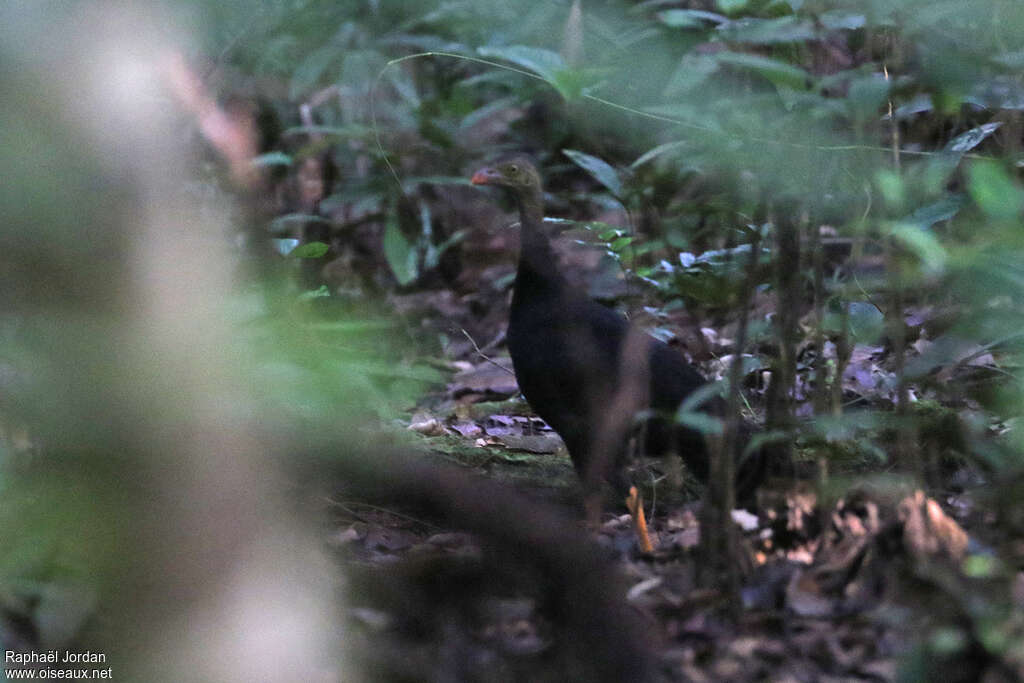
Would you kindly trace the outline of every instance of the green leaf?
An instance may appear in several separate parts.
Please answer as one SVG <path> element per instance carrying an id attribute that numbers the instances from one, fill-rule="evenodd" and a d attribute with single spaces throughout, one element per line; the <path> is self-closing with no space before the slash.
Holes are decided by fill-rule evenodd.
<path id="1" fill-rule="evenodd" d="M 946 197 L 932 204 L 919 208 L 903 221 L 914 224 L 921 228 L 926 229 L 939 222 L 951 219 L 956 215 L 965 203 L 965 196 L 957 194 Z"/>
<path id="2" fill-rule="evenodd" d="M 811 21 L 790 16 L 770 19 L 747 18 L 730 22 L 720 27 L 718 32 L 722 39 L 730 42 L 754 44 L 770 44 L 805 41 L 816 37 L 816 32 Z"/>
<path id="3" fill-rule="evenodd" d="M 824 28 L 831 31 L 838 30 L 854 30 L 862 28 L 866 25 L 866 18 L 864 14 L 850 13 L 832 10 L 824 13 L 818 18 Z"/>
<path id="4" fill-rule="evenodd" d="M 960 153 L 964 153 L 974 148 L 999 128 L 1002 126 L 1002 122 L 990 122 L 972 129 L 956 137 L 945 146 L 945 151 Z"/>
<path id="5" fill-rule="evenodd" d="M 674 28 L 705 28 L 709 23 L 722 24 L 728 20 L 724 15 L 706 11 L 685 9 L 671 9 L 657 13 L 657 19 L 667 26 Z"/>
<path id="6" fill-rule="evenodd" d="M 906 188 L 902 178 L 897 172 L 891 169 L 879 169 L 876 174 L 876 183 L 886 202 L 891 207 L 898 208 L 904 205 L 905 201 Z"/>
<path id="7" fill-rule="evenodd" d="M 592 70 L 575 69 L 568 65 L 559 53 L 542 48 L 520 45 L 496 47 L 481 47 L 476 51 L 482 56 L 503 59 L 535 74 L 556 89 L 566 100 L 577 98 L 587 83 L 593 79 Z"/>
<path id="8" fill-rule="evenodd" d="M 448 249 L 462 242 L 467 237 L 467 231 L 463 230 L 459 230 L 454 233 L 448 238 L 437 245 L 436 248 L 439 254 L 441 254 Z"/>
<path id="9" fill-rule="evenodd" d="M 282 152 L 276 151 L 258 155 L 251 160 L 251 164 L 256 167 L 279 166 L 290 166 L 292 163 L 292 157 Z"/>
<path id="10" fill-rule="evenodd" d="M 942 152 L 930 158 L 926 164 L 923 177 L 925 192 L 932 194 L 942 193 L 947 185 L 953 173 L 957 170 L 965 153 L 976 147 L 1001 126 L 1001 122 L 991 122 L 974 128 L 963 133 L 952 140 L 944 147 Z"/>
<path id="11" fill-rule="evenodd" d="M 593 79 L 594 70 L 588 70 L 572 68 L 566 68 L 555 72 L 552 84 L 566 100 L 572 100 L 580 96 L 584 89 Z"/>
<path id="12" fill-rule="evenodd" d="M 889 95 L 891 82 L 874 75 L 869 75 L 854 80 L 850 85 L 846 99 L 850 110 L 855 119 L 862 121 L 876 118 L 880 108 Z"/>
<path id="13" fill-rule="evenodd" d="M 677 415 L 677 422 L 682 425 L 701 434 L 721 435 L 724 431 L 724 426 L 721 419 L 702 412 L 682 412 Z"/>
<path id="14" fill-rule="evenodd" d="M 973 149 L 983 141 L 1001 126 L 1001 122 L 992 122 L 974 128 L 963 133 L 952 140 L 944 147 L 942 153 L 935 155 L 928 160 L 924 168 L 923 181 L 923 188 L 925 192 L 932 195 L 943 193 L 952 175 L 958 168 L 965 153 Z"/>
<path id="15" fill-rule="evenodd" d="M 749 254 L 752 248 L 750 244 L 742 244 L 736 247 L 705 251 L 694 259 L 693 264 L 705 264 L 712 268 L 726 267 L 732 269 L 745 266 L 749 261 Z M 767 256 L 771 250 L 765 247 L 760 250 L 760 256 Z M 683 255 L 680 254 L 682 264 Z"/>
<path id="16" fill-rule="evenodd" d="M 793 439 L 793 435 L 783 430 L 772 430 L 759 432 L 753 435 L 744 448 L 741 458 L 745 458 L 761 450 L 764 446 L 779 443 L 785 443 Z"/>
<path id="17" fill-rule="evenodd" d="M 676 98 L 689 93 L 699 92 L 699 88 L 704 87 L 705 83 L 716 75 L 719 69 L 719 63 L 711 55 L 703 55 L 685 54 L 666 84 L 663 92 L 666 98 Z M 699 118 L 696 108 L 691 107 L 691 113 L 682 117 L 687 118 Z"/>
<path id="18" fill-rule="evenodd" d="M 871 344 L 877 341 L 884 333 L 885 323 L 884 314 L 875 306 L 865 301 L 856 301 L 848 303 L 848 328 L 851 340 L 855 343 L 862 344 Z M 822 323 L 822 328 L 829 333 L 839 333 L 841 329 L 841 304 L 835 300 L 830 303 L 829 308 Z"/>
<path id="19" fill-rule="evenodd" d="M 481 47 L 476 51 L 483 57 L 503 59 L 536 74 L 551 84 L 555 85 L 558 72 L 566 69 L 567 65 L 559 53 L 546 49 L 522 45 L 513 45 L 511 46 L 489 47 Z"/>
<path id="20" fill-rule="evenodd" d="M 610 243 L 609 248 L 613 253 L 619 253 L 627 247 L 634 241 L 634 237 L 621 237 Z"/>
<path id="21" fill-rule="evenodd" d="M 330 292 L 326 285 L 320 285 L 320 287 L 314 290 L 308 290 L 301 293 L 295 298 L 301 302 L 310 301 L 315 299 L 326 298 L 330 298 Z"/>
<path id="22" fill-rule="evenodd" d="M 1011 221 L 1018 218 L 1024 205 L 1024 198 L 1019 188 L 999 163 L 990 161 L 972 163 L 968 169 L 968 186 L 971 197 L 979 207 L 987 216 L 999 220 Z"/>
<path id="23" fill-rule="evenodd" d="M 309 259 L 323 257 L 329 250 L 329 244 L 317 241 L 302 244 L 297 246 L 289 252 L 288 257 L 293 258 L 302 258 Z"/>
<path id="24" fill-rule="evenodd" d="M 572 149 L 563 149 L 563 153 L 577 165 L 586 171 L 609 190 L 616 197 L 620 199 L 623 195 L 623 188 L 621 180 L 617 172 L 606 162 L 596 157 Z"/>
<path id="25" fill-rule="evenodd" d="M 891 235 L 912 251 L 920 261 L 924 269 L 931 274 L 938 274 L 944 269 L 947 258 L 947 254 L 945 249 L 931 232 L 920 228 L 919 226 L 905 223 L 898 223 L 891 229 Z"/>
<path id="26" fill-rule="evenodd" d="M 769 364 L 763 359 L 754 355 L 746 355 L 746 354 L 741 357 L 741 377 L 745 377 L 756 371 L 766 368 Z"/>
<path id="27" fill-rule="evenodd" d="M 811 78 L 809 74 L 801 69 L 781 61 L 757 55 L 733 52 L 722 52 L 713 56 L 719 64 L 754 72 L 776 85 L 799 89 L 806 89 Z"/>
<path id="28" fill-rule="evenodd" d="M 882 336 L 885 326 L 884 314 L 874 305 L 867 302 L 856 301 L 849 304 L 849 310 L 848 321 L 851 338 L 855 343 L 870 344 L 875 342 Z"/>
<path id="29" fill-rule="evenodd" d="M 696 412 L 700 406 L 704 405 L 707 401 L 717 397 L 721 397 L 724 389 L 724 384 L 716 382 L 706 384 L 690 394 L 686 398 L 680 406 L 677 412 L 680 415 L 686 413 Z"/>
<path id="30" fill-rule="evenodd" d="M 397 218 L 392 211 L 388 218 L 383 241 L 383 248 L 386 259 L 392 271 L 400 285 L 404 286 L 415 280 L 418 275 L 417 260 L 417 255 L 413 246 L 400 230 Z"/>
<path id="31" fill-rule="evenodd" d="M 647 151 L 633 162 L 629 167 L 634 169 L 660 156 L 670 153 L 675 153 L 683 151 L 687 148 L 689 143 L 686 141 L 676 141 L 659 145 Z"/>
<path id="32" fill-rule="evenodd" d="M 717 3 L 718 8 L 725 14 L 734 14 L 741 11 L 746 8 L 748 4 L 748 0 L 718 0 Z"/>
<path id="33" fill-rule="evenodd" d="M 962 564 L 962 568 L 965 575 L 974 578 L 989 578 L 997 575 L 1006 570 L 997 558 L 978 554 L 974 554 L 965 558 Z"/>

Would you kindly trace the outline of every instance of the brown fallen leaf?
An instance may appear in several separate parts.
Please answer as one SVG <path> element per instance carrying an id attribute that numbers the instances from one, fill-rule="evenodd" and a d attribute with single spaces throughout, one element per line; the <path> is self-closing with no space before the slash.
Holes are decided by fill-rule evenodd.
<path id="1" fill-rule="evenodd" d="M 897 506 L 898 519 L 903 523 L 903 540 L 906 548 L 919 560 L 934 556 L 940 556 L 955 560 L 961 559 L 966 551 L 968 540 L 967 534 L 953 519 L 946 515 L 934 499 L 926 497 L 922 491 L 918 490 L 904 499 Z"/>
<path id="2" fill-rule="evenodd" d="M 467 438 L 476 437 L 482 434 L 483 432 L 482 428 L 474 422 L 465 421 L 452 424 L 449 428 L 462 436 Z"/>
<path id="3" fill-rule="evenodd" d="M 428 436 L 439 436 L 445 434 L 445 429 L 442 423 L 435 418 L 429 417 L 428 418 L 414 419 L 410 424 L 407 429 Z"/>

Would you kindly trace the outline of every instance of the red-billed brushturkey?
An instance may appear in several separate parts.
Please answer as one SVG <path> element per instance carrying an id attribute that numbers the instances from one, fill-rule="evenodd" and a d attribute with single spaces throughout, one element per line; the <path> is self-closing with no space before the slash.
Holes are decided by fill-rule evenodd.
<path id="1" fill-rule="evenodd" d="M 672 348 L 648 335 L 633 330 L 627 320 L 617 312 L 594 301 L 568 283 L 559 270 L 557 257 L 544 230 L 542 183 L 536 167 L 524 156 L 512 155 L 482 167 L 472 177 L 472 184 L 508 187 L 518 204 L 521 228 L 521 246 L 508 327 L 508 345 L 519 387 L 533 409 L 561 436 L 586 489 L 592 492 L 602 479 L 608 481 L 622 493 L 631 492 L 630 508 L 636 513 L 637 497 L 623 471 L 630 437 L 637 433 L 632 416 L 644 410 L 653 415 L 642 427 L 644 453 L 651 455 L 678 452 L 692 474 L 706 481 L 709 469 L 708 449 L 702 435 L 671 421 L 682 400 L 707 383 L 700 373 Z M 737 477 L 737 494 L 741 500 L 750 495 L 760 479 L 760 457 L 745 460 Z M 724 402 L 716 398 L 707 402 L 704 409 L 721 416 Z"/>

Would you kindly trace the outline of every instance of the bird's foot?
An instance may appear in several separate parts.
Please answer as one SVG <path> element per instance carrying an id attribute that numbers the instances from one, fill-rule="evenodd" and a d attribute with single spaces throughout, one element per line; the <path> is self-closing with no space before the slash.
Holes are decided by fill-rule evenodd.
<path id="1" fill-rule="evenodd" d="M 640 496 L 636 486 L 630 486 L 629 495 L 626 499 L 625 503 L 632 517 L 636 534 L 641 552 L 646 553 L 652 553 L 654 550 L 648 530 L 641 497 Z"/>

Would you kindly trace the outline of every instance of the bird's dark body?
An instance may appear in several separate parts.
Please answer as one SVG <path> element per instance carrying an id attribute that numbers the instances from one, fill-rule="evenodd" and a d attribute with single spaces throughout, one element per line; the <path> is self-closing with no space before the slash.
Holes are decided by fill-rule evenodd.
<path id="1" fill-rule="evenodd" d="M 671 426 L 663 416 L 673 414 L 687 396 L 706 383 L 702 376 L 675 350 L 645 334 L 641 363 L 623 362 L 623 351 L 631 326 L 621 314 L 568 287 L 561 278 L 534 272 L 528 264 L 521 265 L 516 281 L 508 329 L 508 345 L 519 387 L 534 410 L 562 437 L 578 471 L 583 475 L 602 425 L 606 423 L 624 372 L 639 372 L 647 376 L 646 401 L 639 409 L 649 409 L 658 416 L 645 423 L 643 451 L 651 455 L 662 455 L 672 450 L 680 453 L 695 476 L 706 480 L 708 466 L 704 439 L 694 431 Z M 618 443 L 604 472 L 598 474 L 623 488 L 626 483 L 619 478 L 626 443 Z"/>
<path id="2" fill-rule="evenodd" d="M 684 399 L 705 384 L 704 378 L 677 352 L 654 338 L 635 331 L 621 314 L 588 298 L 584 293 L 570 286 L 560 272 L 557 260 L 543 226 L 543 208 L 539 174 L 528 160 L 512 156 L 482 169 L 473 176 L 473 183 L 505 186 L 512 190 L 520 208 L 521 244 L 507 336 L 508 345 L 519 387 L 534 410 L 562 437 L 576 468 L 587 485 L 605 479 L 624 492 L 629 486 L 622 473 L 634 413 L 648 411 L 654 416 L 644 424 L 642 448 L 647 455 L 662 455 L 672 451 L 678 453 L 695 476 L 706 481 L 709 469 L 708 451 L 703 436 L 670 420 Z M 722 400 L 716 399 L 706 403 L 703 409 L 722 415 Z M 740 477 L 748 484 L 757 481 L 749 467 Z"/>

